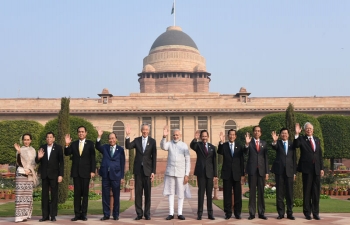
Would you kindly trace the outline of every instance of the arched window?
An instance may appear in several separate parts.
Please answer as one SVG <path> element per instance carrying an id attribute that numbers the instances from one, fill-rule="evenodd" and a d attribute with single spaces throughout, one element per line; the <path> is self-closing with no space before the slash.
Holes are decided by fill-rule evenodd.
<path id="1" fill-rule="evenodd" d="M 231 129 L 237 130 L 236 122 L 232 120 L 228 120 L 225 124 L 225 136 L 227 136 L 228 131 Z"/>
<path id="2" fill-rule="evenodd" d="M 123 147 L 124 147 L 125 139 L 125 130 L 123 122 L 119 121 L 116 121 L 113 125 L 113 132 L 116 133 L 118 141 L 118 145 L 122 146 Z"/>

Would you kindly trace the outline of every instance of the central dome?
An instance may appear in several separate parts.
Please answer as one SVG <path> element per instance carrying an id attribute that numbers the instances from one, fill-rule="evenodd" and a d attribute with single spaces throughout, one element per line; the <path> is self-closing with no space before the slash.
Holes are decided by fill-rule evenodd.
<path id="1" fill-rule="evenodd" d="M 151 50 L 158 47 L 162 46 L 171 45 L 180 45 L 192 47 L 198 50 L 198 49 L 195 43 L 190 36 L 183 32 L 181 28 L 177 26 L 171 26 L 167 28 L 166 32 L 165 32 L 158 37 L 154 42 L 151 48 Z"/>

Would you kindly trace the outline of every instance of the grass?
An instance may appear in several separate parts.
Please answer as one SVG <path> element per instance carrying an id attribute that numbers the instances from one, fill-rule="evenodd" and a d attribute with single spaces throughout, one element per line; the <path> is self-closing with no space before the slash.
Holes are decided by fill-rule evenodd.
<path id="1" fill-rule="evenodd" d="M 15 213 L 15 204 L 14 202 L 10 202 L 5 204 L 0 205 L 0 217 L 13 217 Z M 97 201 L 90 200 L 88 204 L 88 215 L 92 215 L 94 214 L 96 215 L 103 214 L 102 207 L 102 201 L 100 200 L 95 200 Z M 36 201 L 35 203 L 34 201 L 33 212 L 32 216 L 41 216 L 41 203 L 40 201 Z M 121 200 L 120 203 L 120 212 L 124 211 L 134 204 L 134 202 L 132 201 L 126 201 Z M 74 211 L 72 206 L 72 208 L 70 209 L 59 209 L 58 211 L 58 215 L 74 215 Z M 73 202 L 74 201 L 67 201 L 66 204 L 70 204 L 73 206 Z"/>
<path id="2" fill-rule="evenodd" d="M 323 213 L 349 213 L 350 211 L 350 202 L 349 200 L 327 199 L 320 199 L 320 212 Z M 270 213 L 276 213 L 276 199 L 265 199 L 265 212 Z M 242 212 L 247 213 L 248 213 L 248 199 L 243 199 L 242 204 Z M 223 210 L 223 200 L 213 200 L 213 203 Z M 292 212 L 298 213 L 302 213 L 303 208 L 301 207 L 294 207 Z"/>

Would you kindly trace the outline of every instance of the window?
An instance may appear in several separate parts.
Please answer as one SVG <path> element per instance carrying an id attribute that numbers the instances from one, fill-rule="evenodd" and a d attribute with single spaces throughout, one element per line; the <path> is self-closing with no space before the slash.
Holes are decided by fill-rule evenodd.
<path id="1" fill-rule="evenodd" d="M 123 147 L 124 147 L 125 137 L 125 130 L 123 122 L 118 121 L 113 124 L 113 132 L 117 135 L 118 145 L 122 146 Z"/>
<path id="2" fill-rule="evenodd" d="M 142 124 L 148 124 L 149 126 L 149 136 L 152 137 L 152 117 L 142 117 Z"/>
<path id="3" fill-rule="evenodd" d="M 173 133 L 175 129 L 180 129 L 180 118 L 178 117 L 170 117 L 170 134 L 174 134 Z"/>
<path id="4" fill-rule="evenodd" d="M 231 120 L 228 120 L 225 124 L 225 135 L 227 135 L 228 131 L 231 129 L 237 130 L 235 121 Z"/>
<path id="5" fill-rule="evenodd" d="M 108 102 L 108 98 L 107 97 L 103 97 L 103 104 L 107 104 Z"/>
<path id="6" fill-rule="evenodd" d="M 201 130 L 207 130 L 208 128 L 208 120 L 207 116 L 198 116 L 198 129 Z"/>

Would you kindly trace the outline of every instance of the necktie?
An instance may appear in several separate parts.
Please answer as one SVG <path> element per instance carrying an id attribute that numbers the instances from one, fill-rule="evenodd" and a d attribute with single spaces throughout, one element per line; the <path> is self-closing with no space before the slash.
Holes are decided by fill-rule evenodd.
<path id="1" fill-rule="evenodd" d="M 256 141 L 256 147 L 258 153 L 260 150 L 259 141 Z"/>
<path id="2" fill-rule="evenodd" d="M 287 143 L 284 141 L 283 143 L 285 152 L 287 156 L 288 151 L 287 144 Z"/>
<path id="3" fill-rule="evenodd" d="M 309 137 L 309 140 L 312 148 L 315 153 L 315 147 L 311 137 Z"/>
<path id="4" fill-rule="evenodd" d="M 84 145 L 82 141 L 80 141 L 79 144 L 79 151 L 80 157 L 82 155 L 83 147 Z"/>
<path id="5" fill-rule="evenodd" d="M 231 154 L 232 158 L 234 154 L 233 144 L 231 143 L 230 143 Z"/>
<path id="6" fill-rule="evenodd" d="M 110 146 L 110 154 L 112 158 L 113 156 L 113 150 L 114 150 L 113 146 Z"/>
<path id="7" fill-rule="evenodd" d="M 206 145 L 206 143 L 203 143 L 204 147 L 204 151 L 206 156 L 208 155 L 208 151 Z"/>

